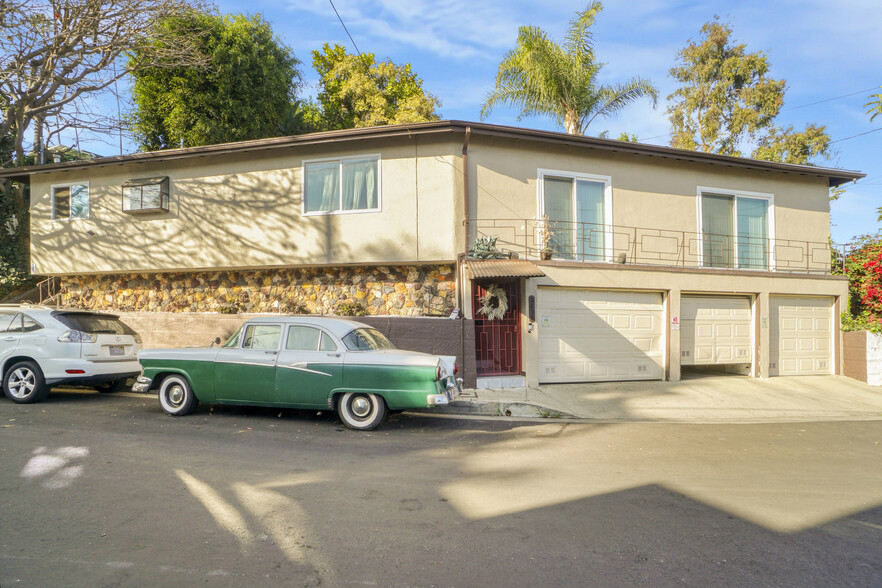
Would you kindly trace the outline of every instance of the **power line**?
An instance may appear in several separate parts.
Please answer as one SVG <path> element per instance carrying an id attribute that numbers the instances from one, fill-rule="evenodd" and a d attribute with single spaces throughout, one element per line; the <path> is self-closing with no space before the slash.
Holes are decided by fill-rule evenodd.
<path id="1" fill-rule="evenodd" d="M 855 138 L 861 136 L 880 131 L 882 131 L 882 127 L 875 129 L 854 135 L 833 141 L 830 142 L 831 144 Z"/>
<path id="2" fill-rule="evenodd" d="M 782 111 L 793 110 L 804 108 L 815 105 L 836 100 L 860 94 L 875 90 L 880 86 L 875 86 L 870 88 L 863 90 L 839 96 L 818 101 L 811 103 L 805 104 L 798 106 L 786 108 L 782 109 Z"/>
<path id="3" fill-rule="evenodd" d="M 328 0 L 338 18 L 346 33 L 355 47 L 357 53 L 361 56 L 362 54 L 349 31 L 348 30 L 342 18 L 334 5 L 333 0 Z"/>

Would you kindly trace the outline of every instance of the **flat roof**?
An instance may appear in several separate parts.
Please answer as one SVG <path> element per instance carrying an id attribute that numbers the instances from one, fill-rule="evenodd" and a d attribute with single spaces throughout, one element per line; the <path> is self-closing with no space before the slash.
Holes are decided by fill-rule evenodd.
<path id="1" fill-rule="evenodd" d="M 583 149 L 607 151 L 746 169 L 816 176 L 826 178 L 829 186 L 833 187 L 865 177 L 866 174 L 856 171 L 808 165 L 798 165 L 713 154 L 648 144 L 574 135 L 556 132 L 454 120 L 349 129 L 221 144 L 96 158 L 87 160 L 9 168 L 0 168 L 0 177 L 29 184 L 31 175 L 139 163 L 157 163 L 213 155 L 222 155 L 317 145 L 424 135 L 457 134 L 483 135 L 508 139 L 565 145 Z"/>

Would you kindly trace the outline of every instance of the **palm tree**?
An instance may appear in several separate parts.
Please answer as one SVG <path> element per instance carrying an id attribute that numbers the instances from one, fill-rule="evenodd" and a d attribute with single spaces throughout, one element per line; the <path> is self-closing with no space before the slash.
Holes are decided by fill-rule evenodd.
<path id="1" fill-rule="evenodd" d="M 572 21 L 563 46 L 556 44 L 538 27 L 520 26 L 516 48 L 507 53 L 500 64 L 496 79 L 496 88 L 489 93 L 481 112 L 482 121 L 499 103 L 521 108 L 519 119 L 533 115 L 549 115 L 557 118 L 558 124 L 564 127 L 567 133 L 580 135 L 597 116 L 609 117 L 637 99 L 648 96 L 656 107 L 658 96 L 657 90 L 647 79 L 636 77 L 620 84 L 604 85 L 598 83 L 597 77 L 604 64 L 597 62 L 594 54 L 591 27 L 602 8 L 601 2 L 593 1 Z"/>

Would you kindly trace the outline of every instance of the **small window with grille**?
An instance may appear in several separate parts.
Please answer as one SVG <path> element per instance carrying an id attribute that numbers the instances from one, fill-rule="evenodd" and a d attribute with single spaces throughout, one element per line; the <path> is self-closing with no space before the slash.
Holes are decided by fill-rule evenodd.
<path id="1" fill-rule="evenodd" d="M 133 214 L 169 211 L 169 181 L 168 177 L 132 179 L 122 184 L 122 211 Z"/>

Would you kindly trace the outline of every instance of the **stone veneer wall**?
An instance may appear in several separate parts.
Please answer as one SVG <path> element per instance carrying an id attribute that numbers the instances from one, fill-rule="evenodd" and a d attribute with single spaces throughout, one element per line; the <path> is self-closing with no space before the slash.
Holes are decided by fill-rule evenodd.
<path id="1" fill-rule="evenodd" d="M 445 265 L 311 268 L 290 268 L 266 270 L 184 272 L 178 273 L 92 275 L 66 276 L 61 278 L 60 306 L 112 311 L 257 313 L 272 312 L 311 314 L 345 314 L 352 310 L 363 310 L 368 315 L 421 316 L 447 316 L 456 307 L 454 266 Z"/>

